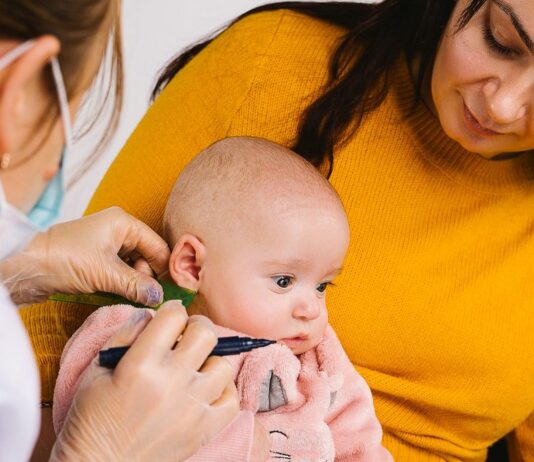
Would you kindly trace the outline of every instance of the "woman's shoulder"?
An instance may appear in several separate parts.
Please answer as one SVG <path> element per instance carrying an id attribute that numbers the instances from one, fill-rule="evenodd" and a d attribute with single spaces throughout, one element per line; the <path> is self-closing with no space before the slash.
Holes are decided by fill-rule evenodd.
<path id="1" fill-rule="evenodd" d="M 285 9 L 252 14 L 236 22 L 217 38 L 206 51 L 230 54 L 238 49 L 248 51 L 245 57 L 268 59 L 273 58 L 285 58 L 286 63 L 290 63 L 296 67 L 302 67 L 318 62 L 328 61 L 333 48 L 345 32 L 343 28 L 304 14 Z M 236 59 L 243 59 L 243 56 L 234 55 Z"/>
<path id="2" fill-rule="evenodd" d="M 346 29 L 315 17 L 295 11 L 286 9 L 276 10 L 256 13 L 246 16 L 228 28 L 227 33 L 231 34 L 246 35 L 251 34 L 257 37 L 259 32 L 263 32 L 267 37 L 276 35 L 280 38 L 286 37 L 290 40 L 296 39 L 301 40 L 315 40 L 319 41 L 333 37 L 336 39 L 344 33 Z"/>
<path id="3" fill-rule="evenodd" d="M 283 126 L 288 135 L 293 137 L 300 114 L 320 91 L 328 81 L 328 67 L 332 53 L 345 29 L 287 9 L 253 14 L 236 22 L 215 38 L 180 70 L 161 94 L 144 119 L 143 126 L 148 127 L 142 132 L 167 138 L 169 133 L 177 131 L 177 104 L 180 108 L 180 122 L 186 120 L 195 121 L 194 126 L 181 127 L 182 131 L 202 131 L 205 142 L 202 147 L 224 136 L 245 134 L 268 137 L 281 143 L 286 137 L 276 138 L 271 129 L 275 126 Z M 290 129 L 287 122 L 292 121 Z"/>

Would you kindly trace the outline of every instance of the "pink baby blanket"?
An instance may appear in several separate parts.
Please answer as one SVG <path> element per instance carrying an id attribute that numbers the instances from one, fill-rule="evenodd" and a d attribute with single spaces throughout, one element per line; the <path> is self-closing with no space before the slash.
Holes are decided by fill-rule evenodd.
<path id="1" fill-rule="evenodd" d="M 226 462 L 249 461 L 255 415 L 271 435 L 271 461 L 314 462 L 347 461 L 388 462 L 393 460 L 388 451 L 381 445 L 382 431 L 374 412 L 370 389 L 362 377 L 357 373 L 344 351 L 333 329 L 329 326 L 320 344 L 316 348 L 296 357 L 286 345 L 276 344 L 236 356 L 226 357 L 234 368 L 234 377 L 240 398 L 241 412 L 218 436 L 189 459 L 190 462 L 213 461 Z M 106 341 L 139 309 L 125 305 L 101 308 L 91 315 L 69 341 L 64 350 L 55 389 L 53 414 L 56 433 L 60 431 L 77 388 L 85 370 Z M 232 331 L 218 326 L 218 336 L 237 335 Z"/>

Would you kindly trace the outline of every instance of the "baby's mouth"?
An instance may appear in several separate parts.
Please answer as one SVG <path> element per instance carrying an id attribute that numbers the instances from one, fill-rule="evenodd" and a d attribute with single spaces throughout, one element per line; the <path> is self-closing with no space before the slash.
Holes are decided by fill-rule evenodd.
<path id="1" fill-rule="evenodd" d="M 288 347 L 297 346 L 308 340 L 309 336 L 302 334 L 298 334 L 300 335 L 294 337 L 281 339 L 280 342 L 281 342 L 287 345 Z"/>

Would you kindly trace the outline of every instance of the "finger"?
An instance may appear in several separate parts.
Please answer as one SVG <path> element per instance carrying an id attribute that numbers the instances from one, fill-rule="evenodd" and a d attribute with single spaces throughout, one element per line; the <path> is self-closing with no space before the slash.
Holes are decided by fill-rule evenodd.
<path id="1" fill-rule="evenodd" d="M 146 326 L 152 320 L 152 310 L 138 308 L 140 309 L 132 309 L 132 314 L 118 331 L 113 334 L 106 342 L 102 349 L 111 348 L 121 346 L 128 346 L 134 343 L 136 339 Z"/>
<path id="2" fill-rule="evenodd" d="M 156 276 L 154 272 L 146 260 L 136 251 L 132 251 L 127 255 L 122 255 L 120 251 L 118 255 L 122 260 L 137 271 L 139 271 L 151 277 L 155 277 Z"/>
<path id="3" fill-rule="evenodd" d="M 120 295 L 134 302 L 149 306 L 157 306 L 163 301 L 163 289 L 156 280 L 143 272 L 131 267 L 121 260 L 117 258 L 108 269 L 110 276 L 104 279 L 105 282 L 102 290 Z"/>
<path id="4" fill-rule="evenodd" d="M 136 339 L 150 321 L 152 318 L 151 310 L 147 309 L 134 309 L 131 316 L 117 332 L 110 337 L 101 349 L 102 350 L 115 347 L 128 346 L 135 342 Z M 93 369 L 96 368 L 93 372 L 93 376 L 100 375 L 113 375 L 113 370 L 106 368 L 100 366 L 99 355 L 96 355 L 92 362 Z M 116 368 L 119 374 L 123 366 L 122 365 L 123 357 Z M 128 357 L 128 352 L 126 352 L 125 357 Z"/>
<path id="5" fill-rule="evenodd" d="M 201 436 L 202 440 L 202 445 L 204 445 L 211 441 L 215 436 L 225 429 L 236 416 L 239 410 L 239 404 L 237 392 L 235 386 L 232 381 L 223 391 L 219 399 L 215 402 L 207 407 L 202 422 L 203 423 Z"/>
<path id="6" fill-rule="evenodd" d="M 239 399 L 237 390 L 234 383 L 230 382 L 225 388 L 218 399 L 211 404 L 210 408 L 210 412 L 216 412 L 218 415 L 218 421 L 222 423 L 223 422 L 229 423 L 235 416 L 239 410 Z"/>
<path id="7" fill-rule="evenodd" d="M 130 262 L 135 261 L 140 258 L 141 258 L 139 253 L 134 250 L 133 251 L 129 249 L 120 249 L 118 253 L 117 254 L 123 261 Z"/>
<path id="8" fill-rule="evenodd" d="M 163 304 L 151 321 L 139 335 L 137 339 L 130 349 L 128 361 L 141 361 L 150 358 L 160 360 L 171 351 L 178 338 L 182 333 L 188 322 L 188 316 L 182 304 L 178 301 L 170 301 Z"/>
<path id="9" fill-rule="evenodd" d="M 133 267 L 135 270 L 147 275 L 150 277 L 152 277 L 155 275 L 150 266 L 146 260 L 142 258 L 140 258 L 134 261 Z"/>
<path id="10" fill-rule="evenodd" d="M 121 255 L 127 255 L 133 251 L 143 257 L 156 274 L 160 275 L 167 270 L 170 256 L 170 251 L 166 242 L 146 224 L 128 214 L 123 212 L 120 232 L 124 232 L 120 252 Z"/>
<path id="11" fill-rule="evenodd" d="M 217 343 L 217 336 L 212 322 L 207 318 L 203 316 L 191 316 L 180 341 L 173 351 L 173 361 L 178 364 L 187 366 L 195 370 L 199 370 Z"/>
<path id="12" fill-rule="evenodd" d="M 229 383 L 233 382 L 233 370 L 230 364 L 224 358 L 218 357 L 208 357 L 200 371 L 201 373 L 195 381 L 194 393 L 197 397 L 204 402 L 211 404 L 217 401 Z"/>

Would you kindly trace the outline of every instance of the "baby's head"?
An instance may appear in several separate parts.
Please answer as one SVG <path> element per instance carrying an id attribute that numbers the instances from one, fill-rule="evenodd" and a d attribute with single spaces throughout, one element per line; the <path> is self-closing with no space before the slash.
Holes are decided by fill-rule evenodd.
<path id="1" fill-rule="evenodd" d="M 277 144 L 257 138 L 229 138 L 216 143 L 202 152 L 187 166 L 178 179 L 170 196 L 164 215 L 164 231 L 172 252 L 169 269 L 171 277 L 179 285 L 199 292 L 189 311 L 206 315 L 216 324 L 256 337 L 283 341 L 297 355 L 317 345 L 323 335 L 327 322 L 325 291 L 328 285 L 340 271 L 349 240 L 348 222 L 339 197 L 328 182 L 313 166 L 291 151 Z"/>

